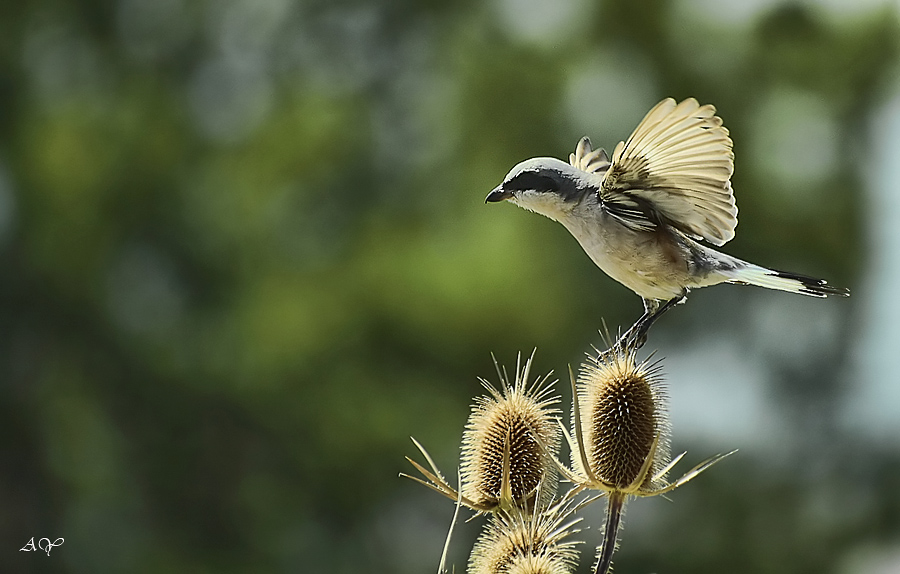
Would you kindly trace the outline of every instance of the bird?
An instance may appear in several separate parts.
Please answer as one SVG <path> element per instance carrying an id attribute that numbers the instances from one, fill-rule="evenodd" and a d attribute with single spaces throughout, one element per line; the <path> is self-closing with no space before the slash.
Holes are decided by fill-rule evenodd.
<path id="1" fill-rule="evenodd" d="M 775 270 L 750 263 L 716 250 L 734 237 L 738 212 L 731 183 L 734 166 L 733 142 L 714 106 L 689 97 L 679 103 L 667 97 L 650 110 L 627 140 L 618 142 L 610 158 L 604 149 L 593 149 L 589 137 L 582 137 L 567 162 L 553 157 L 535 157 L 518 163 L 486 197 L 485 203 L 506 201 L 559 222 L 572 234 L 593 262 L 609 276 L 642 297 L 645 313 L 618 341 L 642 346 L 653 323 L 670 308 L 685 302 L 690 290 L 723 283 L 744 284 L 818 297 L 849 296 L 849 289 L 832 286 L 824 280 L 795 273 Z"/>

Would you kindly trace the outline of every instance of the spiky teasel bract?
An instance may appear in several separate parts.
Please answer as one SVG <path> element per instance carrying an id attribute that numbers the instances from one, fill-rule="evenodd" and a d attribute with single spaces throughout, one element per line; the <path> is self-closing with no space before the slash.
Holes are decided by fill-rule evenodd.
<path id="1" fill-rule="evenodd" d="M 565 540 L 569 535 L 580 532 L 572 528 L 582 519 L 572 519 L 573 513 L 579 506 L 573 506 L 571 498 L 563 502 L 550 505 L 544 510 L 536 508 L 530 513 L 518 510 L 495 514 L 487 524 L 474 546 L 470 557 L 468 569 L 469 574 L 570 574 L 577 565 L 578 554 L 575 547 L 580 541 Z"/>
<path id="2" fill-rule="evenodd" d="M 671 460 L 669 454 L 669 431 L 660 363 L 636 362 L 636 348 L 632 346 L 621 349 L 615 346 L 606 352 L 588 356 L 588 360 L 582 364 L 577 382 L 573 378 L 573 407 L 572 420 L 574 439 L 568 435 L 572 459 L 572 471 L 559 465 L 566 477 L 575 484 L 575 491 L 591 489 L 608 493 L 607 517 L 603 541 L 600 547 L 595 572 L 606 573 L 610 565 L 625 501 L 628 496 L 653 496 L 666 493 L 687 482 L 729 454 L 715 456 L 701 463 L 673 483 L 666 482 L 666 474 L 686 453 Z"/>
<path id="3" fill-rule="evenodd" d="M 405 475 L 470 508 L 480 512 L 527 510 L 545 507 L 555 493 L 557 481 L 556 467 L 552 459 L 559 450 L 560 436 L 558 417 L 559 396 L 552 394 L 553 382 L 549 380 L 552 373 L 528 383 L 534 352 L 523 366 L 519 355 L 514 381 L 511 386 L 506 371 L 495 363 L 500 381 L 500 391 L 484 379 L 479 379 L 489 394 L 476 398 L 463 435 L 460 470 L 460 491 L 451 487 L 423 447 L 413 440 L 429 464 L 430 470 L 407 458 L 426 480 Z"/>

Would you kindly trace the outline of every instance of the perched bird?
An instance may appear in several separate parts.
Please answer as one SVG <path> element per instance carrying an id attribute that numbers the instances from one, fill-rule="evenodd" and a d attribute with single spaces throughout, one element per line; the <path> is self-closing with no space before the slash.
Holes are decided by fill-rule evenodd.
<path id="1" fill-rule="evenodd" d="M 501 184 L 489 193 L 485 202 L 508 201 L 559 222 L 575 237 L 596 265 L 611 277 L 643 298 L 645 313 L 621 340 L 644 341 L 651 325 L 664 312 L 685 300 L 690 289 L 724 283 L 746 284 L 820 297 L 831 295 L 849 296 L 849 290 L 828 285 L 824 280 L 758 266 L 720 252 L 703 243 L 721 246 L 734 237 L 738 213 L 731 184 L 734 158 L 729 133 L 712 105 L 701 106 L 692 97 L 679 103 L 669 97 L 650 110 L 626 142 L 619 142 L 610 158 L 603 149 L 593 150 L 587 137 L 582 138 L 567 162 L 552 157 L 539 157 L 526 160 L 513 167 Z"/>

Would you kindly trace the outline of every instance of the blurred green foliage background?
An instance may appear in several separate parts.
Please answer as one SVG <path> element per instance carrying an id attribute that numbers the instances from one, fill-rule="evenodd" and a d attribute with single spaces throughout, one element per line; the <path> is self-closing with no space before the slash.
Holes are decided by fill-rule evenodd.
<path id="1" fill-rule="evenodd" d="M 436 2 L 336 0 L 23 0 L 0 4 L 0 567 L 3 572 L 336 572 L 435 572 L 453 504 L 398 476 L 417 436 L 451 476 L 478 375 L 492 378 L 491 351 L 507 366 L 536 346 L 536 370 L 562 374 L 599 340 L 600 322 L 628 326 L 641 312 L 640 299 L 599 272 L 560 225 L 508 206 L 483 205 L 484 196 L 517 161 L 540 154 L 566 157 L 582 134 L 610 150 L 664 96 L 714 103 L 734 138 L 740 226 L 727 252 L 762 264 L 818 276 L 854 290 L 851 299 L 822 301 L 730 285 L 700 291 L 659 323 L 645 350 L 659 349 L 669 381 L 675 450 L 689 449 L 688 462 L 738 447 L 742 451 L 670 497 L 630 504 L 616 572 L 884 574 L 900 571 L 900 414 L 894 281 L 900 279 L 898 159 L 900 155 L 900 21 L 896 2 L 867 2 L 501 0 Z M 581 572 L 587 571 L 602 523 L 599 504 L 588 513 Z M 478 520 L 459 526 L 450 559 L 462 572 Z M 32 537 L 66 538 L 50 555 L 16 551 Z"/>

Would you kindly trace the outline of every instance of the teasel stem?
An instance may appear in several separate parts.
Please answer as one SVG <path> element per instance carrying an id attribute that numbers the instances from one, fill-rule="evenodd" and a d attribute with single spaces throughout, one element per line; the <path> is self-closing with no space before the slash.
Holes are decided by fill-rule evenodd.
<path id="1" fill-rule="evenodd" d="M 446 571 L 446 563 L 449 551 L 450 544 L 455 526 L 457 522 L 460 509 L 462 505 L 461 494 L 458 493 L 453 516 L 442 551 L 442 552 L 437 572 L 437 574 L 444 574 Z M 458 471 L 458 483 L 461 481 L 459 469 Z"/>
<path id="2" fill-rule="evenodd" d="M 594 572 L 597 574 L 607 574 L 610 568 L 614 551 L 617 545 L 617 537 L 623 512 L 626 495 L 621 492 L 613 492 L 609 494 L 606 516 L 606 524 L 601 546 Z"/>

